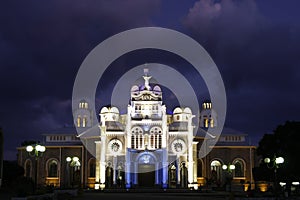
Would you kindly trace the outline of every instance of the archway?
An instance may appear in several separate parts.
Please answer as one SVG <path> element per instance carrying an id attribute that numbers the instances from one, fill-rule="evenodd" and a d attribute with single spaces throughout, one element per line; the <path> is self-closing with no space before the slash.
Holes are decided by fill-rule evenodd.
<path id="1" fill-rule="evenodd" d="M 153 153 L 145 152 L 143 153 L 141 153 L 137 158 L 137 179 L 138 187 L 155 187 L 157 168 L 157 164 L 155 155 Z"/>
<path id="2" fill-rule="evenodd" d="M 218 160 L 214 159 L 216 160 L 212 160 L 210 165 L 211 169 L 211 180 L 213 184 L 221 185 L 219 184 L 221 184 L 221 180 L 222 168 L 221 170 L 222 163 Z"/>

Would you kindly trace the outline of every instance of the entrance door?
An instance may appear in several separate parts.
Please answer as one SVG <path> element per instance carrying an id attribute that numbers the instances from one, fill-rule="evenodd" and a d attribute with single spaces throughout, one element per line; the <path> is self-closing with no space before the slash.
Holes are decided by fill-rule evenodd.
<path id="1" fill-rule="evenodd" d="M 139 164 L 138 171 L 139 171 L 138 176 L 138 183 L 139 187 L 154 187 L 155 181 L 155 165 L 153 164 Z"/>

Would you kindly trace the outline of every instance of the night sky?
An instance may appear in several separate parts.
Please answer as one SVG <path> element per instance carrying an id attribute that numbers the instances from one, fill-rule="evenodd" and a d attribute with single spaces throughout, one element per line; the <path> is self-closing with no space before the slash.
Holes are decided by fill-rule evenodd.
<path id="1" fill-rule="evenodd" d="M 49 130 L 71 125 L 73 121 L 71 105 L 73 84 L 78 70 L 84 59 L 93 48 L 110 36 L 129 29 L 148 26 L 156 26 L 174 29 L 190 36 L 202 45 L 210 55 L 218 67 L 224 81 L 227 94 L 227 111 L 226 126 L 247 133 L 251 136 L 253 144 L 257 144 L 263 134 L 272 132 L 277 126 L 288 120 L 300 120 L 300 92 L 299 88 L 300 72 L 300 0 L 186 0 L 151 0 L 147 1 L 139 0 L 102 0 L 80 0 L 23 1 L 7 0 L 0 3 L 0 72 L 1 77 L 0 124 L 4 132 L 5 144 L 5 159 L 16 159 L 16 148 L 22 141 L 40 139 L 42 134 Z M 155 50 L 128 54 L 115 61 L 109 68 L 112 75 L 109 84 L 104 80 L 101 86 L 107 92 L 124 72 L 132 66 L 154 61 L 176 67 L 187 64 L 171 55 L 164 56 Z M 188 70 L 184 72 L 198 92 L 199 98 L 208 98 L 202 88 L 197 88 L 197 76 Z M 98 94 L 96 102 L 98 107 L 106 105 L 105 98 Z"/>

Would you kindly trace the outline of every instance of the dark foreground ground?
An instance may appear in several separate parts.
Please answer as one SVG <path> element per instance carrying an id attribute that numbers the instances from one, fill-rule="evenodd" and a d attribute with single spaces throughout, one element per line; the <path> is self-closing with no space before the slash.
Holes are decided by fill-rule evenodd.
<path id="1" fill-rule="evenodd" d="M 182 190 L 175 190 L 171 191 L 165 190 L 167 191 L 159 190 L 138 190 L 134 191 L 130 190 L 132 191 L 125 191 L 116 193 L 113 191 L 107 191 L 91 192 L 87 191 L 75 198 L 78 200 L 114 200 L 114 199 L 119 200 L 127 199 L 134 200 L 162 200 L 160 199 L 167 200 L 183 200 L 187 199 L 191 200 L 196 199 L 200 200 L 209 199 L 231 199 L 231 197 L 230 193 L 226 192 L 214 192 L 206 193 L 194 191 Z"/>
<path id="2" fill-rule="evenodd" d="M 206 200 L 221 199 L 232 200 L 232 199 L 239 200 L 275 200 L 275 197 L 247 197 L 246 193 L 242 192 L 236 192 L 232 193 L 223 191 L 214 191 L 206 192 L 183 190 L 129 190 L 130 191 L 123 190 L 113 191 L 115 190 L 97 191 L 91 190 L 79 191 L 78 194 L 76 189 L 76 196 L 66 193 L 66 191 L 59 191 L 62 193 L 56 193 L 56 195 L 53 193 L 46 197 L 41 195 L 40 197 L 34 196 L 28 197 L 27 200 L 128 200 L 172 200 Z M 11 195 L 0 190 L 0 200 L 12 200 Z M 287 198 L 281 197 L 280 199 L 300 199 L 300 198 L 290 198 L 292 197 Z"/>
<path id="3" fill-rule="evenodd" d="M 79 192 L 76 196 L 71 195 L 62 191 L 58 194 L 47 197 L 40 197 L 32 196 L 27 199 L 28 200 L 70 200 L 124 200 L 128 199 L 133 200 L 158 200 L 162 199 L 166 200 L 170 199 L 174 200 L 197 199 L 201 200 L 202 199 L 230 199 L 230 193 L 226 192 L 221 192 L 205 193 L 193 191 L 176 190 L 172 191 L 154 190 L 143 190 L 125 191 L 127 190 L 119 191 L 115 191 L 112 190 L 108 191 L 83 191 Z M 11 200 L 12 196 L 8 193 L 0 191 L 0 200 Z"/>
<path id="4" fill-rule="evenodd" d="M 198 199 L 198 200 L 205 199 L 229 199 L 225 197 L 227 196 L 211 196 L 213 195 L 208 196 L 208 195 L 204 196 L 199 194 L 183 193 L 113 193 L 115 194 L 109 193 L 97 193 L 99 194 L 91 193 L 86 193 L 81 196 L 76 198 L 78 200 L 106 200 L 112 200 L 114 199 L 119 200 L 123 199 L 138 200 L 162 200 L 160 199 L 169 200 L 177 200 L 191 199 L 189 200 Z"/>

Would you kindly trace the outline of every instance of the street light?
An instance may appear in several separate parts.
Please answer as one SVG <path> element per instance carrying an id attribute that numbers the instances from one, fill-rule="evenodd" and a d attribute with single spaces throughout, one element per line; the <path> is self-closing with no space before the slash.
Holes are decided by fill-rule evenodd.
<path id="1" fill-rule="evenodd" d="M 229 172 L 233 172 L 231 171 L 235 169 L 235 165 L 229 164 L 228 166 L 224 164 L 222 167 L 223 170 L 227 170 L 227 168 Z"/>
<path id="2" fill-rule="evenodd" d="M 37 189 L 38 183 L 37 177 L 38 171 L 38 158 L 42 156 L 46 149 L 46 147 L 42 145 L 38 144 L 34 144 L 36 145 L 28 145 L 26 148 L 26 150 L 30 156 L 35 157 L 35 190 Z"/>
<path id="3" fill-rule="evenodd" d="M 276 156 L 275 154 L 273 158 L 268 158 L 267 156 L 264 160 L 264 161 L 266 164 L 268 168 L 273 169 L 274 169 L 274 186 L 276 198 L 277 198 L 278 191 L 277 190 L 277 169 L 279 168 L 280 164 L 284 163 L 284 158 L 282 157 L 276 157 Z"/>
<path id="4" fill-rule="evenodd" d="M 74 185 L 74 176 L 76 171 L 79 170 L 81 165 L 78 157 L 74 156 L 75 157 L 67 157 L 66 160 L 68 164 L 67 172 L 68 174 L 69 179 L 68 180 L 68 186 L 69 184 L 70 177 L 69 173 L 69 169 L 71 166 L 73 170 L 72 171 L 72 189 Z"/>
<path id="5" fill-rule="evenodd" d="M 230 164 L 226 165 L 224 165 L 226 164 L 222 165 L 222 169 L 225 171 L 226 169 L 227 173 L 226 180 L 227 178 L 226 183 L 228 182 L 229 184 L 229 190 L 231 193 L 231 181 L 233 177 L 232 173 L 235 168 L 235 165 Z"/>

